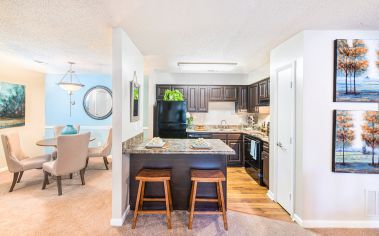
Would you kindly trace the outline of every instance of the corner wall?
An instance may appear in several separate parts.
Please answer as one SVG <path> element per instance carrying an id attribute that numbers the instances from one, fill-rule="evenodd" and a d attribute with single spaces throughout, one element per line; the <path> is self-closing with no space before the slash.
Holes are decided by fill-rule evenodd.
<path id="1" fill-rule="evenodd" d="M 141 94 L 143 94 L 143 86 L 144 80 L 143 73 L 144 69 L 143 64 L 143 56 L 136 47 L 122 28 L 114 28 L 112 32 L 112 74 L 113 96 L 113 114 L 112 118 L 113 136 L 112 165 L 112 214 L 111 225 L 116 226 L 122 226 L 129 208 L 129 155 L 122 155 L 122 143 L 127 140 L 143 132 L 143 96 L 141 96 L 140 107 L 140 119 L 136 122 L 130 122 L 130 83 L 133 79 L 134 72 L 136 70 L 138 82 L 141 87 Z"/>
<path id="2" fill-rule="evenodd" d="M 43 148 L 37 146 L 36 142 L 44 138 L 45 112 L 45 99 L 44 92 L 45 86 L 44 75 L 45 74 L 28 69 L 24 69 L 17 64 L 10 63 L 6 60 L 2 58 L 0 60 L 0 81 L 5 82 L 25 85 L 25 126 L 12 128 L 0 129 L 0 135 L 9 133 L 18 132 L 20 136 L 21 144 L 24 150 L 25 154 L 31 156 L 43 154 Z M 7 168 L 2 144 L 0 147 L 0 170 L 7 170 Z"/>

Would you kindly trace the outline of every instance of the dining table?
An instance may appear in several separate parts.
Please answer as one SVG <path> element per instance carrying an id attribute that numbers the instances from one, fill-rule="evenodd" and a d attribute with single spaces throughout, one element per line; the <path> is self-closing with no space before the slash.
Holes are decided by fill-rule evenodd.
<path id="1" fill-rule="evenodd" d="M 36 142 L 36 145 L 40 146 L 49 147 L 57 147 L 57 138 L 55 137 L 53 138 L 49 138 L 40 140 Z M 91 136 L 89 141 L 94 141 L 96 138 Z"/>

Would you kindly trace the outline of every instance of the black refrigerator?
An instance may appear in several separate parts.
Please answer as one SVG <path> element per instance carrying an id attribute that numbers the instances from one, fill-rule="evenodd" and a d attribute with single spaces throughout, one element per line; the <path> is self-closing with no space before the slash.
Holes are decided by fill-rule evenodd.
<path id="1" fill-rule="evenodd" d="M 154 135 L 163 138 L 187 138 L 186 127 L 186 119 L 187 105 L 186 101 L 157 101 L 156 112 L 156 123 L 157 133 Z"/>

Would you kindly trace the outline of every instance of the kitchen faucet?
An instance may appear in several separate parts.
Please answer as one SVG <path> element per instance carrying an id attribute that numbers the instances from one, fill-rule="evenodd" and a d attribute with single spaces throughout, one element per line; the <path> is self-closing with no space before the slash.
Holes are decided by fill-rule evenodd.
<path id="1" fill-rule="evenodd" d="M 226 129 L 227 128 L 227 124 L 226 120 L 221 120 L 220 125 L 222 129 Z M 224 122 L 224 126 L 223 124 Z"/>

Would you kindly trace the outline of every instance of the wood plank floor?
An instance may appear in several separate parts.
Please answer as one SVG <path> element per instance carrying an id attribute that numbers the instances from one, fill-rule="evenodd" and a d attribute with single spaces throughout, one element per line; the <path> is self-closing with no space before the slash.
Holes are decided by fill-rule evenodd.
<path id="1" fill-rule="evenodd" d="M 269 218 L 272 219 L 281 220 L 290 222 L 291 219 L 287 212 L 278 204 L 272 201 L 268 197 L 266 194 L 267 192 L 267 188 L 261 186 L 246 172 L 245 168 L 241 167 L 228 167 L 227 172 L 227 203 L 228 209 Z"/>

